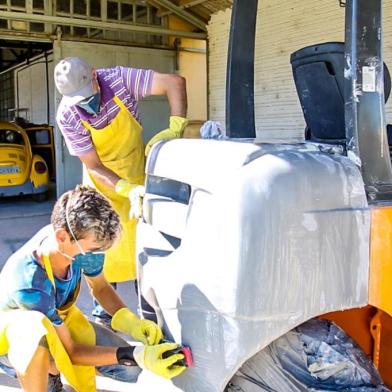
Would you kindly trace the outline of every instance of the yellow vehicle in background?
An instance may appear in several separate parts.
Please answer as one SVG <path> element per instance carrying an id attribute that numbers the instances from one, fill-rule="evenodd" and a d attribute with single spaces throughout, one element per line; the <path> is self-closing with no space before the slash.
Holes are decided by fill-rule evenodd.
<path id="1" fill-rule="evenodd" d="M 24 195 L 32 195 L 33 199 L 37 201 L 45 201 L 48 193 L 49 173 L 48 167 L 44 159 L 39 154 L 33 154 L 29 138 L 25 130 L 14 123 L 6 122 L 0 122 L 0 197 Z"/>
<path id="2" fill-rule="evenodd" d="M 38 155 L 42 157 L 45 161 L 47 165 L 49 172 L 49 178 L 53 181 L 55 178 L 55 154 L 54 141 L 53 126 L 45 124 L 38 125 L 30 125 L 26 127 L 23 127 L 27 134 L 29 139 L 32 150 L 33 155 Z"/>

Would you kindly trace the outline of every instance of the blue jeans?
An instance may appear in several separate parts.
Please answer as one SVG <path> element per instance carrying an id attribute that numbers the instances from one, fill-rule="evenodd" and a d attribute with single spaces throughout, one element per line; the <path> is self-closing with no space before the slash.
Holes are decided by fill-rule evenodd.
<path id="1" fill-rule="evenodd" d="M 92 316 L 97 317 L 103 319 L 109 320 L 111 319 L 111 315 L 107 313 L 103 307 L 94 299 L 93 301 L 94 307 L 93 311 L 92 312 Z M 112 287 L 116 290 L 117 288 L 117 284 L 115 283 L 111 283 Z"/>
<path id="2" fill-rule="evenodd" d="M 116 364 L 113 365 L 99 366 L 95 368 L 102 376 L 111 378 L 119 381 L 133 383 L 137 381 L 138 377 L 142 370 L 142 369 L 137 366 L 127 366 Z M 96 334 L 96 345 L 99 346 L 122 347 L 128 346 L 128 343 L 123 339 L 112 331 L 93 322 L 91 322 Z M 10 376 L 16 378 L 16 373 L 6 354 L 0 357 L 0 369 Z"/>
<path id="3" fill-rule="evenodd" d="M 127 366 L 117 364 L 113 365 L 109 365 L 96 367 L 98 371 L 102 376 L 111 378 L 120 381 L 132 383 L 136 382 L 140 373 L 141 373 L 142 369 L 137 366 Z M 93 322 L 91 322 L 94 328 L 96 335 L 96 345 L 100 346 L 121 347 L 130 346 L 127 342 L 118 335 L 112 331 L 104 327 Z"/>

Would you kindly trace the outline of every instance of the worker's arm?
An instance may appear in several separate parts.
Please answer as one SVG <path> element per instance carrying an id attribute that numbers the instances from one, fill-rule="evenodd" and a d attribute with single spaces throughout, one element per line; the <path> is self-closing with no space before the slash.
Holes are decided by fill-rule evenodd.
<path id="1" fill-rule="evenodd" d="M 131 197 L 132 191 L 140 186 L 138 184 L 134 184 L 122 179 L 115 173 L 110 169 L 105 166 L 101 161 L 95 149 L 84 154 L 79 156 L 80 160 L 84 163 L 89 172 L 93 177 L 96 181 L 112 189 L 117 193 L 122 196 L 127 197 Z"/>
<path id="2" fill-rule="evenodd" d="M 163 140 L 169 140 L 182 137 L 184 130 L 188 123 L 186 118 L 187 106 L 186 83 L 184 78 L 180 76 L 172 74 L 163 74 L 155 72 L 153 78 L 150 94 L 153 95 L 166 95 L 169 102 L 171 114 L 169 121 L 169 128 L 163 130 L 158 133 L 150 140 L 148 142 L 145 149 L 145 155 L 147 156 L 152 146 L 156 143 Z"/>
<path id="3" fill-rule="evenodd" d="M 70 332 L 67 326 L 63 323 L 61 326 L 55 326 L 55 329 L 59 337 L 73 364 L 78 365 L 100 366 L 116 364 L 118 363 L 116 354 L 118 347 L 112 347 L 92 346 L 76 343 L 72 338 Z"/>
<path id="4" fill-rule="evenodd" d="M 91 294 L 109 314 L 113 315 L 120 309 L 126 307 L 126 306 L 117 293 L 105 278 L 102 273 L 94 277 L 89 277 L 85 276 L 88 285 L 90 289 Z"/>
<path id="5" fill-rule="evenodd" d="M 187 102 L 186 83 L 185 78 L 178 75 L 172 74 L 165 74 L 154 72 L 151 88 L 150 95 L 166 95 L 169 103 L 171 115 L 172 116 L 186 117 L 187 111 Z"/>
<path id="6" fill-rule="evenodd" d="M 131 336 L 135 339 L 147 345 L 156 345 L 161 341 L 163 336 L 160 327 L 155 323 L 149 320 L 142 320 L 138 317 L 126 307 L 116 292 L 107 281 L 102 273 L 94 277 L 86 277 L 86 280 L 90 289 L 91 293 L 104 309 L 113 316 L 111 325 L 114 330 L 125 333 Z"/>
<path id="7" fill-rule="evenodd" d="M 114 189 L 116 184 L 120 179 L 120 177 L 110 169 L 105 166 L 101 161 L 95 149 L 84 154 L 79 156 L 80 160 L 84 163 L 89 172 L 94 178 L 98 182 L 111 188 Z"/>
<path id="8" fill-rule="evenodd" d="M 74 342 L 72 338 L 69 330 L 64 323 L 60 326 L 56 326 L 56 331 L 73 364 L 78 365 L 101 366 L 117 364 L 130 365 L 139 365 L 141 368 L 149 370 L 164 378 L 170 379 L 182 373 L 187 367 L 175 365 L 177 361 L 185 359 L 183 354 L 175 354 L 163 359 L 162 357 L 165 352 L 177 349 L 179 344 L 173 343 L 167 343 L 151 346 L 141 346 L 135 347 L 131 346 L 123 347 L 115 347 L 93 346 L 85 345 Z"/>

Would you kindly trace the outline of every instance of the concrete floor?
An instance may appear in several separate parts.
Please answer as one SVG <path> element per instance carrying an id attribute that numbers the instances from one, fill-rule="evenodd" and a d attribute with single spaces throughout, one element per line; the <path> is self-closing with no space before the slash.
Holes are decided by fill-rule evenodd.
<path id="1" fill-rule="evenodd" d="M 45 225 L 49 223 L 51 211 L 54 204 L 54 190 L 52 196 L 49 200 L 42 203 L 35 202 L 29 197 L 24 197 L 0 199 L 0 271 L 8 257 L 28 240 L 40 229 Z M 136 384 L 129 384 L 115 381 L 107 378 L 97 377 L 97 383 L 98 391 L 116 391 L 120 392 L 124 391 L 149 391 L 158 390 L 164 392 L 168 392 L 179 391 L 179 389 L 173 386 L 171 382 L 155 376 L 149 372 L 143 371 Z M 118 291 L 123 299 L 131 309 L 136 310 L 136 304 L 133 284 L 127 282 L 119 285 Z M 82 289 L 78 301 L 78 306 L 86 315 L 90 315 L 92 308 L 92 299 L 83 280 Z M 0 373 L 0 391 L 21 391 L 17 382 L 4 374 Z"/>
<path id="2" fill-rule="evenodd" d="M 0 199 L 0 266 L 2 267 L 5 262 L 10 255 L 24 244 L 34 234 L 45 225 L 49 223 L 50 219 L 50 214 L 54 203 L 53 199 L 40 203 L 34 201 L 30 198 L 26 196 L 25 197 Z"/>

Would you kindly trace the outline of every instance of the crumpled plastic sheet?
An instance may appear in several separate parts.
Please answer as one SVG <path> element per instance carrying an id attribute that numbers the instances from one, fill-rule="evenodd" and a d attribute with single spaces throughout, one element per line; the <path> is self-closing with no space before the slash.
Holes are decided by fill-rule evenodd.
<path id="1" fill-rule="evenodd" d="M 221 123 L 217 121 L 209 120 L 204 123 L 200 129 L 200 134 L 202 139 L 214 139 L 221 140 L 228 139 L 224 135 L 221 128 Z"/>
<path id="2" fill-rule="evenodd" d="M 235 375 L 226 389 L 227 392 L 237 392 L 242 391 L 251 392 L 270 391 L 268 392 L 332 391 L 369 392 L 373 391 L 386 392 L 391 391 L 383 383 L 381 377 L 371 361 L 356 343 L 340 328 L 332 322 L 314 319 L 299 326 L 275 341 L 262 351 L 245 363 Z"/>

